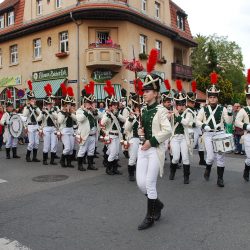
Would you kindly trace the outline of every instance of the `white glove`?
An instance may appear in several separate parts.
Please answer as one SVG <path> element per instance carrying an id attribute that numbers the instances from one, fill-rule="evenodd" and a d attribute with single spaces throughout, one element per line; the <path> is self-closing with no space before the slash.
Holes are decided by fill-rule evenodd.
<path id="1" fill-rule="evenodd" d="M 248 132 L 249 130 L 250 132 L 250 124 L 248 124 L 246 128 Z"/>
<path id="2" fill-rule="evenodd" d="M 211 131 L 211 130 L 210 126 L 206 125 L 204 128 L 205 131 L 207 132 Z"/>

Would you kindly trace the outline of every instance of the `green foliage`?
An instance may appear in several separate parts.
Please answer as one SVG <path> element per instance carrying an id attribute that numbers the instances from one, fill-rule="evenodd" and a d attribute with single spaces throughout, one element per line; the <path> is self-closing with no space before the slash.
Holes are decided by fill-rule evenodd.
<path id="1" fill-rule="evenodd" d="M 214 34 L 210 36 L 204 36 L 199 34 L 195 37 L 195 41 L 199 44 L 196 48 L 194 48 L 191 56 L 193 71 L 193 75 L 196 80 L 200 79 L 202 80 L 207 79 L 209 85 L 209 76 L 212 71 L 217 72 L 220 76 L 220 80 L 219 85 L 221 88 L 221 94 L 223 102 L 232 101 L 233 93 L 243 93 L 246 80 L 243 71 L 244 71 L 243 58 L 242 54 L 241 49 L 235 42 L 228 41 L 227 37 L 221 37 Z M 205 87 L 206 83 L 202 82 L 203 83 L 198 84 L 198 89 L 205 92 Z M 225 84 L 225 86 L 221 84 Z"/>

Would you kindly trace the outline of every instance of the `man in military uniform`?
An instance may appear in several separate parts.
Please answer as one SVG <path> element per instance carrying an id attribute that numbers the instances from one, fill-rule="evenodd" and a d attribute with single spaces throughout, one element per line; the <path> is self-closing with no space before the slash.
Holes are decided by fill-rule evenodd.
<path id="1" fill-rule="evenodd" d="M 36 105 L 36 99 L 33 91 L 32 82 L 28 81 L 29 90 L 30 90 L 27 94 L 27 105 L 24 107 L 23 114 L 24 117 L 27 117 L 27 126 L 29 143 L 28 144 L 26 156 L 26 161 L 29 162 L 39 162 L 41 161 L 37 159 L 37 154 L 39 143 L 39 124 L 38 124 L 42 119 L 42 111 Z M 33 149 L 33 156 L 32 161 L 30 157 L 30 156 Z"/>
<path id="2" fill-rule="evenodd" d="M 219 88 L 216 86 L 218 77 L 216 73 L 212 72 L 210 76 L 212 85 L 207 91 L 208 101 L 208 105 L 200 110 L 197 116 L 197 120 L 196 124 L 204 130 L 204 136 L 205 148 L 207 153 L 206 164 L 206 169 L 204 175 L 205 180 L 209 180 L 211 170 L 215 157 L 217 161 L 217 176 L 218 174 L 217 185 L 220 187 L 224 187 L 224 181 L 223 179 L 225 163 L 225 158 L 224 153 L 214 153 L 213 145 L 212 140 L 213 136 L 220 134 L 225 134 L 224 126 L 224 122 L 228 124 L 232 123 L 232 113 L 228 113 L 226 108 L 218 104 Z"/>
<path id="3" fill-rule="evenodd" d="M 43 165 L 48 165 L 48 154 L 50 150 L 51 152 L 51 157 L 50 164 L 53 165 L 58 165 L 55 161 L 55 157 L 57 149 L 57 145 L 58 141 L 57 136 L 57 113 L 53 108 L 53 101 L 51 97 L 52 92 L 52 88 L 50 84 L 48 84 L 44 86 L 45 91 L 47 95 L 44 100 L 44 107 L 42 111 L 42 121 L 43 141 L 44 141 L 43 148 Z"/>
<path id="4" fill-rule="evenodd" d="M 246 107 L 241 109 L 237 114 L 235 121 L 235 126 L 245 130 L 243 142 L 244 143 L 246 156 L 245 165 L 243 176 L 244 180 L 247 182 L 249 182 L 250 162 L 250 69 L 248 69 L 247 81 L 247 85 L 245 93 L 246 95 L 246 101 L 247 105 Z"/>
<path id="5" fill-rule="evenodd" d="M 18 138 L 13 137 L 10 133 L 9 130 L 9 126 L 11 126 L 10 121 L 10 119 L 14 113 L 13 110 L 13 104 L 12 99 L 11 92 L 8 88 L 7 91 L 7 100 L 5 103 L 6 111 L 3 115 L 0 122 L 0 125 L 4 126 L 4 133 L 3 137 L 5 142 L 6 154 L 6 159 L 10 159 L 10 151 L 12 147 L 13 157 L 14 158 L 19 158 L 21 157 L 17 155 L 17 146 Z"/>
<path id="6" fill-rule="evenodd" d="M 87 153 L 88 166 L 87 169 L 90 170 L 99 170 L 93 164 L 96 143 L 97 123 L 95 116 L 97 113 L 93 114 L 94 110 L 92 104 L 95 98 L 94 95 L 94 82 L 90 82 L 85 88 L 82 92 L 82 106 L 78 109 L 76 113 L 76 117 L 78 125 L 78 134 L 80 147 L 78 153 L 77 160 L 78 158 L 78 171 L 87 171 L 83 166 L 83 156 Z"/>

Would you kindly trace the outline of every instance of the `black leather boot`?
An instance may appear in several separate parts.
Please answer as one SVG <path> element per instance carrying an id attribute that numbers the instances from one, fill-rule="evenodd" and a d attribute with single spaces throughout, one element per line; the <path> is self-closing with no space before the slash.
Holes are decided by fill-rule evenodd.
<path id="1" fill-rule="evenodd" d="M 190 170 L 190 165 L 187 165 L 183 164 L 184 179 L 184 184 L 189 184 L 189 180 Z"/>
<path id="2" fill-rule="evenodd" d="M 39 162 L 41 161 L 37 159 L 37 149 L 33 149 L 33 157 L 32 162 Z"/>
<path id="3" fill-rule="evenodd" d="M 51 152 L 51 156 L 50 165 L 57 165 L 57 162 L 56 164 L 55 159 L 56 153 L 55 152 Z"/>
<path id="4" fill-rule="evenodd" d="M 206 163 L 206 167 L 204 175 L 205 180 L 208 181 L 210 176 L 211 170 L 212 165 L 207 165 Z"/>
<path id="5" fill-rule="evenodd" d="M 116 175 L 122 175 L 122 174 L 118 169 L 118 160 L 114 160 L 113 163 L 113 173 Z"/>
<path id="6" fill-rule="evenodd" d="M 99 154 L 97 151 L 97 147 L 95 147 L 94 156 L 94 158 L 99 158 L 98 154 Z"/>
<path id="7" fill-rule="evenodd" d="M 83 157 L 79 157 L 77 158 L 78 166 L 78 170 L 81 171 L 86 171 L 86 168 L 83 167 Z"/>
<path id="8" fill-rule="evenodd" d="M 143 221 L 138 227 L 138 230 L 144 230 L 150 228 L 152 225 L 153 227 L 154 221 L 154 215 L 155 211 L 156 199 L 149 199 L 148 197 L 147 202 L 147 212 L 146 216 Z"/>
<path id="9" fill-rule="evenodd" d="M 43 153 L 43 165 L 48 165 L 47 158 L 48 160 L 48 153 Z"/>
<path id="10" fill-rule="evenodd" d="M 31 151 L 29 150 L 27 150 L 26 157 L 26 162 L 32 162 L 31 157 L 30 159 Z"/>
<path id="11" fill-rule="evenodd" d="M 135 165 L 128 165 L 129 180 L 130 181 L 135 181 L 135 176 L 134 175 L 136 167 Z"/>
<path id="12" fill-rule="evenodd" d="M 204 158 L 204 151 L 198 151 L 200 160 L 199 163 L 199 165 L 204 165 L 205 167 L 206 163 L 206 162 Z"/>
<path id="13" fill-rule="evenodd" d="M 106 168 L 106 174 L 110 175 L 114 175 L 113 168 L 113 161 L 111 162 L 107 161 Z"/>
<path id="14" fill-rule="evenodd" d="M 66 168 L 67 167 L 65 163 L 66 155 L 62 154 L 60 161 L 61 167 Z"/>
<path id="15" fill-rule="evenodd" d="M 17 149 L 18 148 L 14 147 L 12 149 L 13 154 L 13 158 L 20 159 L 18 158 L 22 158 L 21 157 L 17 155 Z"/>
<path id="16" fill-rule="evenodd" d="M 224 173 L 224 167 L 217 167 L 217 176 L 218 174 L 217 185 L 220 187 L 224 187 L 223 175 Z"/>
<path id="17" fill-rule="evenodd" d="M 77 161 L 76 154 L 77 151 L 75 150 L 73 150 L 72 159 L 72 161 Z"/>
<path id="18" fill-rule="evenodd" d="M 178 164 L 175 164 L 171 163 L 170 166 L 170 171 L 169 180 L 174 180 L 177 167 Z"/>
<path id="19" fill-rule="evenodd" d="M 246 182 L 249 182 L 249 176 L 250 166 L 247 166 L 245 163 L 245 169 L 244 170 L 243 177 Z"/>
<path id="20" fill-rule="evenodd" d="M 83 157 L 83 164 L 87 164 L 86 157 L 87 159 L 87 153 L 85 153 L 85 155 Z"/>
<path id="21" fill-rule="evenodd" d="M 66 160 L 68 169 L 69 168 L 74 168 L 74 165 L 71 164 L 72 160 L 72 155 L 66 155 Z"/>
<path id="22" fill-rule="evenodd" d="M 88 161 L 88 165 L 87 169 L 90 170 L 98 170 L 98 168 L 96 168 L 93 164 L 93 162 L 94 156 L 87 156 Z"/>
<path id="23" fill-rule="evenodd" d="M 161 215 L 161 211 L 164 207 L 164 205 L 157 197 L 155 205 L 155 210 L 154 217 L 155 221 L 158 221 L 160 219 Z"/>
<path id="24" fill-rule="evenodd" d="M 10 159 L 10 148 L 6 148 L 6 159 Z"/>

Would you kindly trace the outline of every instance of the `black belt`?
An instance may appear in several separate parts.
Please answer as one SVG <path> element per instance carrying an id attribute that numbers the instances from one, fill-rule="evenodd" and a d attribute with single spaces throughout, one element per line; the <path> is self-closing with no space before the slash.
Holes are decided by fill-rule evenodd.
<path id="1" fill-rule="evenodd" d="M 111 135 L 119 136 L 119 133 L 117 133 L 109 132 L 110 136 Z"/>
<path id="2" fill-rule="evenodd" d="M 36 122 L 30 122 L 32 123 L 28 123 L 28 125 L 38 125 L 38 123 Z"/>

